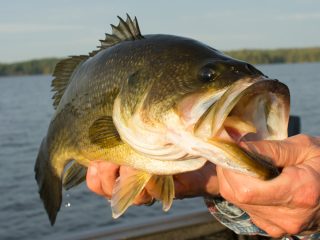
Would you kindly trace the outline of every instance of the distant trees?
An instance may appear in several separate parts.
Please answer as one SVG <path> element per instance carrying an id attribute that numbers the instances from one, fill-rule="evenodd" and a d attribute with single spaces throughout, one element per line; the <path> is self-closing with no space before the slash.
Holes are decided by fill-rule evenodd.
<path id="1" fill-rule="evenodd" d="M 9 64 L 0 64 L 0 76 L 21 75 L 26 75 L 47 74 L 52 74 L 53 71 L 56 64 L 60 59 L 56 58 L 48 58 L 46 59 L 32 60 L 28 61 L 20 62 Z"/>
<path id="2" fill-rule="evenodd" d="M 293 48 L 291 49 L 283 49 L 265 50 L 243 49 L 244 50 L 226 51 L 225 53 L 235 58 L 243 60 L 249 62 L 253 64 L 258 64 L 281 63 L 290 63 L 313 62 L 320 62 L 320 48 Z"/>
<path id="3" fill-rule="evenodd" d="M 226 54 L 238 59 L 254 64 L 286 63 L 316 62 L 320 62 L 320 47 L 315 47 L 313 48 L 302 48 L 280 49 L 268 50 L 250 49 L 246 49 L 231 51 L 225 51 Z M 9 64 L 0 64 L 0 76 L 19 75 L 48 74 L 52 74 L 56 63 L 61 59 L 55 58 L 47 58 L 45 59 L 33 60 Z"/>

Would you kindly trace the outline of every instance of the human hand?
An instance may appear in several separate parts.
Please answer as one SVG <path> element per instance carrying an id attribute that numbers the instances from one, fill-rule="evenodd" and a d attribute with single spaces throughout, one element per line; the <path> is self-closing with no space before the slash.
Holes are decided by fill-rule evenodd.
<path id="1" fill-rule="evenodd" d="M 214 164 L 208 162 L 200 169 L 195 171 L 174 175 L 175 193 L 175 198 L 181 198 L 211 195 L 217 195 L 219 191 L 216 173 Z M 90 190 L 109 199 L 112 197 L 112 192 L 115 182 L 118 177 L 124 178 L 131 175 L 136 170 L 130 167 L 117 165 L 109 162 L 101 161 L 97 161 L 91 163 L 88 169 L 86 180 L 87 180 L 87 185 Z M 157 198 L 157 193 L 153 191 L 151 184 L 147 184 L 145 188 L 135 199 L 134 204 L 137 205 L 147 204 L 153 201 L 154 198 Z"/>
<path id="2" fill-rule="evenodd" d="M 247 212 L 250 216 L 252 221 L 259 227 L 264 230 L 272 237 L 278 237 L 288 234 L 295 234 L 313 232 L 320 227 L 320 138 L 316 138 L 305 135 L 298 135 L 282 141 L 263 141 L 243 143 L 243 147 L 271 158 L 276 166 L 283 168 L 281 174 L 277 177 L 268 181 L 264 181 L 229 170 L 217 166 L 217 172 L 219 183 L 220 194 L 227 200 L 231 202 Z"/>

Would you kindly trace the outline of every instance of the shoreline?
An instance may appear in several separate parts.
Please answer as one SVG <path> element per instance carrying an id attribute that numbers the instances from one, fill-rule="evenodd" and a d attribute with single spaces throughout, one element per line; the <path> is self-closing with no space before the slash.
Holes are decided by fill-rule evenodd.
<path id="1" fill-rule="evenodd" d="M 310 47 L 306 48 L 295 48 L 263 49 L 244 49 L 224 51 L 222 52 L 236 59 L 247 62 L 254 65 L 279 64 L 304 63 L 311 63 L 320 62 L 320 47 Z M 64 58 L 56 57 L 51 57 L 49 58 L 43 58 L 23 61 L 11 63 L 0 63 L 0 77 L 7 76 L 17 76 L 40 75 L 52 75 L 56 64 Z"/>

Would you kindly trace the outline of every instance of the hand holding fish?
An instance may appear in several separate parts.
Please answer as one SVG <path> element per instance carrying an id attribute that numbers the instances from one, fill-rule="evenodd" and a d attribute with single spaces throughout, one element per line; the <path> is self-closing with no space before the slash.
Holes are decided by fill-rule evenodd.
<path id="1" fill-rule="evenodd" d="M 253 222 L 273 237 L 278 237 L 287 234 L 293 234 L 312 232 L 319 227 L 320 221 L 320 188 L 319 184 L 320 176 L 320 142 L 319 138 L 314 138 L 304 135 L 300 135 L 281 141 L 268 141 L 248 142 L 242 145 L 247 149 L 266 155 L 275 160 L 275 164 L 279 167 L 283 167 L 282 173 L 276 178 L 266 182 L 219 167 L 217 167 L 218 179 L 216 174 L 215 167 L 212 163 L 208 163 L 199 170 L 175 175 L 174 180 L 176 198 L 181 198 L 210 195 L 214 196 L 218 194 L 220 188 L 220 194 L 229 201 L 240 207 L 250 215 Z M 118 176 L 123 177 L 130 176 L 135 170 L 129 167 L 121 166 L 106 162 L 94 162 L 88 167 L 87 182 L 88 187 L 94 192 L 111 199 L 113 186 Z M 145 189 L 140 195 L 136 197 L 134 203 L 137 205 L 152 203 L 153 198 L 157 198 L 156 193 L 152 192 L 153 186 L 148 184 Z"/>
<path id="2" fill-rule="evenodd" d="M 283 169 L 280 175 L 272 180 L 268 181 L 263 181 L 219 167 L 217 167 L 220 194 L 227 200 L 233 203 L 248 213 L 255 224 L 273 237 L 278 237 L 288 234 L 294 234 L 313 232 L 320 227 L 320 139 L 303 135 L 298 135 L 282 141 L 262 141 L 246 143 L 246 147 L 253 151 L 263 154 L 273 159 L 275 164 Z"/>
<path id="3" fill-rule="evenodd" d="M 200 170 L 174 175 L 175 197 L 181 199 L 190 197 L 210 195 L 216 195 L 219 193 L 217 177 L 214 164 L 207 162 Z M 117 165 L 109 162 L 102 161 L 100 162 L 92 162 L 88 169 L 86 180 L 88 188 L 97 194 L 110 199 L 112 195 L 112 191 L 117 177 L 125 178 L 133 174 L 136 170 L 130 167 Z M 153 191 L 153 187 L 152 183 L 148 183 L 143 191 L 135 199 L 134 204 L 137 205 L 147 204 L 158 198 L 157 193 Z"/>

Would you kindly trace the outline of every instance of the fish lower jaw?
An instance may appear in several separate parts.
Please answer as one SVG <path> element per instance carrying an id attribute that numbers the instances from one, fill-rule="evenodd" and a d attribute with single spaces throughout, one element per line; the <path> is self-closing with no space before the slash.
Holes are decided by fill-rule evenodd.
<path id="1" fill-rule="evenodd" d="M 237 150 L 239 153 L 239 147 L 235 144 L 230 141 L 226 141 L 221 139 L 202 139 L 195 136 L 189 132 L 181 132 L 177 133 L 171 132 L 168 137 L 176 146 L 178 146 L 186 152 L 191 156 L 197 156 L 205 159 L 217 165 L 243 173 L 252 176 L 257 177 L 253 169 L 248 169 L 246 165 L 242 162 L 244 158 L 242 152 L 242 157 L 237 158 Z"/>

